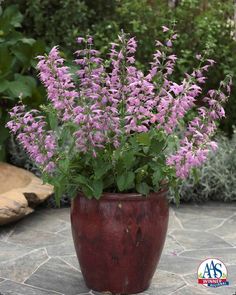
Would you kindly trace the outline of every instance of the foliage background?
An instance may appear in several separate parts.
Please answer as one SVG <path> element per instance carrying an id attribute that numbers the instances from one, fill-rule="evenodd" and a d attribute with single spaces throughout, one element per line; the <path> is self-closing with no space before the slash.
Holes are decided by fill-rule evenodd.
<path id="1" fill-rule="evenodd" d="M 5 158 L 6 144 L 9 136 L 4 127 L 7 117 L 7 111 L 19 98 L 19 92 L 24 101 L 34 107 L 40 104 L 45 98 L 43 91 L 37 79 L 34 56 L 56 44 L 60 45 L 65 55 L 71 57 L 76 48 L 75 37 L 90 34 L 94 36 L 96 45 L 103 53 L 107 50 L 110 41 L 114 41 L 121 29 L 137 37 L 139 44 L 139 50 L 137 56 L 138 65 L 142 68 L 146 68 L 154 49 L 156 39 L 162 39 L 161 25 L 174 26 L 180 37 L 176 41 L 175 47 L 178 58 L 175 74 L 175 80 L 179 81 L 183 74 L 194 66 L 194 55 L 203 51 L 216 60 L 217 64 L 210 74 L 206 88 L 214 88 L 230 72 L 235 86 L 236 66 L 236 5 L 233 0 L 95 0 L 4 0 L 0 12 L 0 150 L 0 160 Z M 200 191 L 203 199 L 210 197 L 206 191 L 206 186 L 212 190 L 213 183 L 221 185 L 221 190 L 217 189 L 217 193 L 221 194 L 225 187 L 222 181 L 212 172 L 217 170 L 217 175 L 221 174 L 222 166 L 228 171 L 235 177 L 235 168 L 229 168 L 230 161 L 235 158 L 235 153 L 231 154 L 230 158 L 223 153 L 225 149 L 235 149 L 233 142 L 221 137 L 219 140 L 223 142 L 219 150 L 220 156 L 212 157 L 201 173 L 201 181 L 208 184 L 203 188 L 205 184 L 197 187 L 192 180 L 182 188 L 183 196 L 187 195 L 185 188 L 192 189 L 191 194 L 194 199 Z M 236 90 L 234 86 L 230 100 L 226 106 L 227 118 L 221 122 L 220 127 L 224 134 L 230 138 L 233 134 L 233 127 L 236 121 Z M 4 11 L 17 4 L 8 15 L 4 17 Z M 235 187 L 233 179 L 228 186 Z M 228 200 L 227 196 L 223 194 L 223 199 Z M 13 158 L 17 158 L 16 152 Z M 228 193 L 231 189 L 226 189 Z"/>
<path id="2" fill-rule="evenodd" d="M 75 38 L 80 35 L 84 36 L 89 33 L 95 37 L 97 47 L 104 53 L 110 42 L 117 38 L 118 33 L 123 29 L 136 37 L 139 42 L 139 48 L 137 59 L 140 65 L 145 68 L 150 60 L 154 49 L 155 39 L 161 38 L 162 33 L 160 29 L 162 25 L 170 25 L 175 23 L 175 27 L 180 36 L 175 45 L 178 60 L 175 76 L 176 80 L 194 66 L 194 55 L 207 49 L 208 54 L 217 61 L 217 65 L 211 73 L 207 87 L 214 87 L 230 72 L 235 80 L 236 66 L 236 43 L 235 39 L 236 33 L 236 26 L 234 16 L 235 9 L 233 0 L 210 0 L 183 0 L 179 1 L 155 0 L 98 0 L 94 1 L 86 0 L 5 0 L 4 7 L 14 4 L 18 4 L 19 9 L 24 15 L 23 26 L 21 31 L 28 36 L 38 39 L 43 39 L 48 47 L 57 44 L 69 55 L 76 50 Z M 227 106 L 227 117 L 221 124 L 221 128 L 231 137 L 233 130 L 232 126 L 236 120 L 236 91 L 234 87 L 230 101 Z"/>

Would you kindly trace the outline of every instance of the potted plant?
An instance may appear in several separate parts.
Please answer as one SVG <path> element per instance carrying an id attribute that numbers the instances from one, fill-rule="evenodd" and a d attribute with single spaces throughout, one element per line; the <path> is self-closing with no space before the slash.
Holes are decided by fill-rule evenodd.
<path id="1" fill-rule="evenodd" d="M 215 120 L 224 117 L 224 110 L 222 106 L 230 92 L 230 78 L 222 82 L 218 90 L 210 90 L 203 95 L 202 86 L 206 81 L 205 75 L 209 67 L 214 64 L 214 60 L 206 60 L 200 55 L 195 56 L 200 65 L 190 73 L 178 84 L 170 80 L 177 57 L 172 52 L 172 44 L 178 35 L 166 27 L 162 27 L 166 37 L 165 43 L 156 42 L 157 47 L 148 73 L 144 73 L 135 66 L 136 41 L 122 33 L 117 43 L 112 43 L 109 58 L 104 61 L 93 47 L 92 37 L 76 39 L 81 48 L 76 53 L 76 67 L 66 67 L 57 47 L 52 48 L 48 55 L 38 57 L 39 77 L 47 90 L 49 103 L 41 107 L 44 117 L 36 110 L 27 111 L 23 104 L 14 107 L 10 113 L 11 120 L 7 125 L 42 171 L 44 180 L 54 185 L 56 199 L 59 204 L 62 193 L 67 192 L 73 198 L 71 209 L 72 230 L 76 251 L 85 281 L 89 288 L 98 291 L 127 294 L 140 292 L 148 288 L 161 254 L 165 239 L 168 222 L 168 209 L 167 190 L 178 190 L 179 182 L 205 161 L 209 151 L 216 148 L 216 143 L 210 139 L 216 130 Z M 196 109 L 196 115 L 188 114 L 191 109 Z M 202 105 L 197 107 L 196 102 L 201 97 Z"/>

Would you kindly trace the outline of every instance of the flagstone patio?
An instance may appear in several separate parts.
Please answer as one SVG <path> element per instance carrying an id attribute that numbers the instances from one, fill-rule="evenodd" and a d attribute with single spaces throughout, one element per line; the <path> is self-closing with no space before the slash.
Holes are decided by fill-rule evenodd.
<path id="1" fill-rule="evenodd" d="M 150 289 L 141 294 L 152 295 L 205 295 L 209 294 L 234 295 L 236 291 L 236 203 L 227 204 L 212 202 L 203 205 L 189 204 L 182 205 L 178 208 L 171 207 L 168 235 L 160 262 Z M 76 257 L 71 235 L 69 215 L 69 208 L 49 209 L 41 208 L 31 215 L 13 225 L 0 228 L 0 295 L 45 295 L 62 294 L 67 295 L 100 294 L 87 289 L 84 283 Z M 197 284 L 197 269 L 201 261 L 209 257 L 221 259 L 228 267 L 228 279 L 230 283 L 229 287 L 207 288 Z"/>

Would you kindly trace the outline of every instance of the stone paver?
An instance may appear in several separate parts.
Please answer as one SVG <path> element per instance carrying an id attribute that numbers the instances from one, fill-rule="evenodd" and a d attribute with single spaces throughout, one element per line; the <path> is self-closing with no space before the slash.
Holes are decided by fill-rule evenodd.
<path id="1" fill-rule="evenodd" d="M 79 290 L 81 294 L 89 291 L 85 284 L 83 280 L 82 275 L 79 271 L 71 267 L 65 262 L 58 258 L 52 258 L 41 266 L 30 278 L 26 280 L 26 284 L 35 286 L 40 287 L 47 290 L 56 291 L 60 293 L 71 295 L 77 295 Z"/>
<path id="2" fill-rule="evenodd" d="M 37 249 L 30 252 L 23 256 L 18 257 L 15 259 L 7 261 L 0 263 L 0 276 L 14 281 L 17 282 L 23 282 L 43 263 L 47 260 L 48 260 L 48 256 L 45 250 L 46 249 Z"/>
<path id="3" fill-rule="evenodd" d="M 150 288 L 139 295 L 211 295 L 215 294 L 232 295 L 236 292 L 236 203 L 227 204 L 212 202 L 203 205 L 191 204 L 184 204 L 177 208 L 173 206 L 170 210 L 170 219 L 167 238 L 159 264 Z M 25 219 L 12 225 L 1 227 L 0 232 L 0 295 L 49 295 L 53 294 L 70 295 L 99 295 L 100 293 L 87 289 L 83 279 L 74 249 L 71 233 L 69 209 L 40 209 Z M 208 257 L 221 259 L 228 267 L 230 287 L 207 288 L 197 284 L 197 269 L 199 264 Z"/>
<path id="4" fill-rule="evenodd" d="M 7 280 L 0 284 L 0 294 L 7 295 L 11 295 L 15 294 L 20 295 L 53 295 L 60 294 L 53 291 L 45 290 L 44 290 L 30 286 L 24 284 L 20 284 L 15 282 Z"/>

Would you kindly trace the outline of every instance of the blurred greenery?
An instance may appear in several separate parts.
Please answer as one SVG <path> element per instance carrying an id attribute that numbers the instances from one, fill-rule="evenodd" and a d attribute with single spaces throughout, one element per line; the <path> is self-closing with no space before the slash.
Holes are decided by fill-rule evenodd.
<path id="1" fill-rule="evenodd" d="M 207 161 L 200 169 L 198 175 L 198 179 L 197 183 L 193 174 L 186 180 L 182 184 L 180 188 L 180 195 L 182 201 L 188 201 L 205 202 L 208 200 L 216 200 L 228 202 L 232 201 L 236 201 L 236 159 L 235 155 L 236 145 L 236 131 L 233 135 L 231 140 L 221 135 L 218 138 L 219 145 L 216 154 L 212 153 Z"/>
<path id="2" fill-rule="evenodd" d="M 8 117 L 7 110 L 12 106 L 20 99 L 27 101 L 33 106 L 41 102 L 44 93 L 42 88 L 37 82 L 33 75 L 36 62 L 35 57 L 37 54 L 45 51 L 44 43 L 27 37 L 19 31 L 24 16 L 18 10 L 17 6 L 12 5 L 3 10 L 5 11 L 0 10 L 0 135 L 0 161 L 5 160 L 6 154 L 6 141 L 9 136 L 8 130 L 5 127 Z"/>
<path id="3" fill-rule="evenodd" d="M 145 68 L 150 60 L 155 47 L 155 40 L 163 37 L 161 29 L 162 25 L 172 26 L 174 24 L 179 37 L 175 45 L 176 53 L 179 58 L 174 78 L 177 82 L 183 76 L 184 72 L 189 70 L 195 65 L 195 54 L 205 51 L 218 62 L 211 72 L 206 87 L 214 88 L 230 72 L 233 76 L 234 81 L 236 73 L 236 26 L 234 18 L 234 0 L 181 0 L 177 1 L 169 0 L 65 0 L 5 0 L 3 5 L 18 4 L 20 11 L 25 15 L 22 30 L 31 37 L 43 39 L 48 46 L 60 45 L 67 54 L 74 52 L 76 48 L 75 36 L 83 36 L 89 33 L 95 37 L 96 45 L 104 54 L 110 42 L 115 40 L 121 29 L 137 37 L 139 44 L 139 50 L 137 54 L 137 61 L 141 67 Z M 236 90 L 234 86 L 232 95 L 227 107 L 227 117 L 221 124 L 221 128 L 230 136 L 233 130 L 232 126 L 236 121 Z"/>

